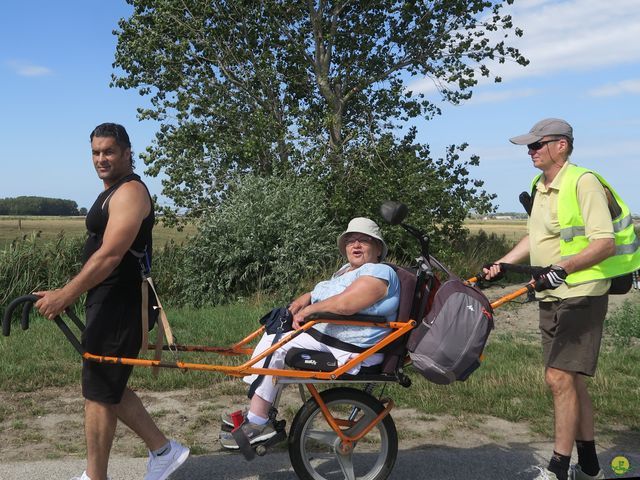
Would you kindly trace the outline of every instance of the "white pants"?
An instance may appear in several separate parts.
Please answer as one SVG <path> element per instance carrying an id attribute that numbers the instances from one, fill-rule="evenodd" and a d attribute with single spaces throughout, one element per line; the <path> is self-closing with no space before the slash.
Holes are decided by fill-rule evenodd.
<path id="1" fill-rule="evenodd" d="M 336 359 L 339 367 L 360 354 L 342 350 L 325 344 L 318 341 L 307 333 L 303 333 L 285 344 L 273 353 L 268 368 L 281 369 L 285 367 L 285 358 L 288 351 L 292 348 L 300 348 L 331 353 Z M 274 384 L 273 376 L 265 376 L 255 393 L 268 402 L 272 403 L 275 398 L 277 392 L 278 386 Z M 381 363 L 384 357 L 383 353 L 377 353 L 370 356 L 365 360 L 348 371 L 347 373 L 355 375 L 359 372 L 361 366 L 372 366 Z M 272 346 L 274 335 L 270 335 L 265 333 L 254 350 L 252 359 Z M 245 383 L 251 384 L 257 377 L 257 375 L 244 376 Z M 264 363 L 264 359 L 255 364 L 254 367 L 262 367 Z M 286 337 L 290 332 L 283 334 L 282 338 Z"/>

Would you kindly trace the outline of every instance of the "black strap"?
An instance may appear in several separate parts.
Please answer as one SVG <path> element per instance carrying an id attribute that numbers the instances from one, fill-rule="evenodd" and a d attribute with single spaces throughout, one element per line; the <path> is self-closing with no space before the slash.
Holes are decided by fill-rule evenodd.
<path id="1" fill-rule="evenodd" d="M 255 393 L 256 389 L 260 386 L 265 376 L 266 375 L 258 375 L 256 379 L 251 384 L 247 394 L 249 399 L 251 399 Z M 281 326 L 277 330 L 271 345 L 271 346 L 275 345 L 280 339 L 284 332 Z M 273 354 L 273 352 L 265 358 L 264 363 L 262 368 L 268 368 Z"/>
<path id="2" fill-rule="evenodd" d="M 280 340 L 284 333 L 292 330 L 292 323 L 293 317 L 288 308 L 288 306 L 275 308 L 261 318 L 260 323 L 265 326 L 266 333 L 275 333 L 275 335 L 271 345 L 275 345 Z M 251 384 L 247 395 L 250 400 L 252 398 L 256 390 L 262 382 L 265 375 L 259 375 Z M 273 354 L 269 354 L 265 359 L 263 366 L 263 368 L 268 368 Z"/>
<path id="3" fill-rule="evenodd" d="M 353 353 L 361 353 L 367 350 L 370 347 L 362 347 L 345 342 L 342 341 L 334 337 L 332 337 L 314 329 L 315 328 L 311 328 L 305 332 L 321 343 L 325 344 L 329 346 Z"/>

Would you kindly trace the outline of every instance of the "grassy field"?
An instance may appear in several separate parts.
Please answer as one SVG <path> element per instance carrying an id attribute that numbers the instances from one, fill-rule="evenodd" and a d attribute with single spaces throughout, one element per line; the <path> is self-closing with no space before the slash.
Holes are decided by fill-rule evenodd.
<path id="1" fill-rule="evenodd" d="M 507 241 L 511 244 L 515 244 L 527 234 L 527 220 L 467 220 L 464 224 L 469 230 L 472 233 L 477 233 L 481 230 L 488 234 L 495 234 L 499 236 L 504 235 Z"/>
<path id="2" fill-rule="evenodd" d="M 83 236 L 86 231 L 84 217 L 14 216 L 0 216 L 0 248 L 16 239 L 36 235 L 44 239 L 54 239 L 60 232 L 64 232 L 66 236 Z M 189 235 L 195 232 L 195 227 L 188 226 L 180 232 L 175 229 L 165 227 L 161 224 L 157 224 L 154 229 L 154 242 L 156 246 L 161 246 L 171 240 L 181 242 Z"/>
<path id="3" fill-rule="evenodd" d="M 83 236 L 86 231 L 83 217 L 0 216 L 0 247 L 16 239 L 28 236 L 37 235 L 44 239 L 54 239 L 61 231 L 70 236 Z M 494 233 L 498 235 L 504 235 L 510 243 L 515 243 L 526 234 L 526 221 L 522 220 L 505 221 L 501 220 L 468 220 L 464 225 L 473 233 L 483 230 L 488 234 Z M 173 240 L 179 243 L 195 232 L 195 227 L 187 226 L 181 233 L 175 229 L 165 227 L 158 223 L 154 229 L 154 241 L 157 246 L 164 245 L 168 240 Z"/>

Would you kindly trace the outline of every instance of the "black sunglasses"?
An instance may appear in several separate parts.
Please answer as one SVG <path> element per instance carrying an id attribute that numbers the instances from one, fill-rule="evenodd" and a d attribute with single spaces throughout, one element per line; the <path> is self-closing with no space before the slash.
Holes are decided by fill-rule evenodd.
<path id="1" fill-rule="evenodd" d="M 545 144 L 556 142 L 560 140 L 558 139 L 551 139 L 553 140 L 539 141 L 535 142 L 527 145 L 528 149 L 536 151 L 541 149 Z"/>

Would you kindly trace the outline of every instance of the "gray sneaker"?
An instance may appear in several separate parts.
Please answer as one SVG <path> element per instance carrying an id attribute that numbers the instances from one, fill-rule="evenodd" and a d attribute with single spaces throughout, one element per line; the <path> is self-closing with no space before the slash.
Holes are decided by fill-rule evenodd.
<path id="1" fill-rule="evenodd" d="M 533 468 L 535 468 L 539 470 L 539 474 L 533 479 L 536 480 L 558 480 L 557 475 L 546 468 L 538 467 L 537 466 Z"/>
<path id="2" fill-rule="evenodd" d="M 276 431 L 273 425 L 270 421 L 263 425 L 259 425 L 246 421 L 239 427 L 243 431 L 251 445 L 267 440 L 276 435 Z M 219 437 L 221 445 L 227 449 L 236 450 L 240 448 L 230 432 L 220 432 Z"/>
<path id="3" fill-rule="evenodd" d="M 583 472 L 579 464 L 571 465 L 569 472 L 569 477 L 568 475 L 569 480 L 602 480 L 606 478 L 602 469 L 600 469 L 598 473 L 594 476 L 589 475 Z"/>

